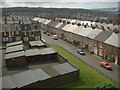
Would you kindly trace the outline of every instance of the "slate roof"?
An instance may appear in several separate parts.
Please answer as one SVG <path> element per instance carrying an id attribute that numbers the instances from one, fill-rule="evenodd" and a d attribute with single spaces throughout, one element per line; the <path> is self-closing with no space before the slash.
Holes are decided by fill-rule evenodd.
<path id="1" fill-rule="evenodd" d="M 63 23 L 58 23 L 55 27 L 55 28 L 59 28 Z"/>
<path id="2" fill-rule="evenodd" d="M 120 33 L 118 34 L 113 33 L 105 42 L 106 43 L 116 47 L 120 47 Z"/>
<path id="3" fill-rule="evenodd" d="M 87 36 L 88 37 L 92 39 L 93 39 L 101 32 L 103 31 L 100 29 L 95 28 L 95 29 L 88 33 Z"/>
<path id="4" fill-rule="evenodd" d="M 99 34 L 93 39 L 101 42 L 103 42 L 107 39 L 112 35 L 112 32 L 108 31 L 103 31 L 99 33 Z"/>

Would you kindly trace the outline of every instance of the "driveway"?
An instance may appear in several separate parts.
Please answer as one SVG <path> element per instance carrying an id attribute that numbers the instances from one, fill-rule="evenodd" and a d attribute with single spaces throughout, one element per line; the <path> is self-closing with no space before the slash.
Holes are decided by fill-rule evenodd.
<path id="1" fill-rule="evenodd" d="M 97 57 L 97 55 L 91 54 L 86 52 L 86 55 L 84 56 L 81 55 L 76 52 L 77 47 L 74 46 L 60 39 L 56 40 L 53 39 L 52 36 L 48 36 L 48 35 L 42 33 L 41 36 L 42 34 L 42 39 L 46 41 L 46 43 L 53 45 L 59 46 L 63 48 L 75 56 L 80 60 L 81 60 L 95 69 L 107 77 L 113 81 L 117 83 L 118 83 L 118 81 L 120 86 L 120 81 L 118 75 L 120 75 L 120 72 L 117 71 L 120 71 L 120 69 L 115 64 L 111 63 L 109 64 L 112 66 L 112 70 L 108 70 L 100 66 L 99 63 L 100 61 L 104 61 L 102 59 Z"/>

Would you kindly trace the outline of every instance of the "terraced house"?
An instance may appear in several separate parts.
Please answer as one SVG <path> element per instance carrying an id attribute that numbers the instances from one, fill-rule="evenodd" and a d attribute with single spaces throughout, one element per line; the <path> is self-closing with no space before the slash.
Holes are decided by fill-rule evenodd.
<path id="1" fill-rule="evenodd" d="M 63 19 L 50 20 L 44 19 L 44 20 L 40 18 L 36 18 L 32 20 L 39 22 L 43 30 L 52 34 L 54 34 L 58 35 L 58 37 L 65 40 L 69 42 L 76 42 L 79 47 L 84 49 L 90 51 L 90 52 L 98 55 L 115 63 L 116 64 L 120 65 L 120 32 L 118 29 L 118 25 L 104 24 L 97 23 L 89 21 L 81 21 L 77 20 Z"/>

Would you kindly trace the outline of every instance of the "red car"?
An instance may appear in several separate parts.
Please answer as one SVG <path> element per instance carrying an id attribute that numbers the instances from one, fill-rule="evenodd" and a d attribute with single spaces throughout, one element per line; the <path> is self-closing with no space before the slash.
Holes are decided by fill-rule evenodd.
<path id="1" fill-rule="evenodd" d="M 100 64 L 101 66 L 106 68 L 107 69 L 112 69 L 112 67 L 106 62 L 100 62 Z"/>

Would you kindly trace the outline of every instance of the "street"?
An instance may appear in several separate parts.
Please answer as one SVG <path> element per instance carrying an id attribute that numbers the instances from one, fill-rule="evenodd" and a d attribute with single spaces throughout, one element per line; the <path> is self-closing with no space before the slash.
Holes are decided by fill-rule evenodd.
<path id="1" fill-rule="evenodd" d="M 85 57 L 83 54 L 83 56 L 77 53 L 76 50 L 77 48 L 78 50 L 78 48 L 60 39 L 56 40 L 55 41 L 52 37 L 52 36 L 53 35 L 49 36 L 45 34 L 42 33 L 44 32 L 41 33 L 42 39 L 46 41 L 46 43 L 53 45 L 59 46 L 63 48 L 75 56 L 80 60 L 82 60 L 89 65 L 94 68 L 98 71 L 102 73 L 103 74 L 105 75 L 103 76 L 109 77 L 109 79 L 113 80 L 113 81 L 118 83 L 118 81 L 120 86 L 120 82 L 119 77 L 120 72 L 117 71 L 120 71 L 118 68 L 118 66 L 117 66 L 112 63 L 109 64 L 112 66 L 112 70 L 108 70 L 100 66 L 99 62 L 104 61 L 102 59 L 97 57 L 96 55 L 92 54 L 86 52 L 86 53 Z"/>

